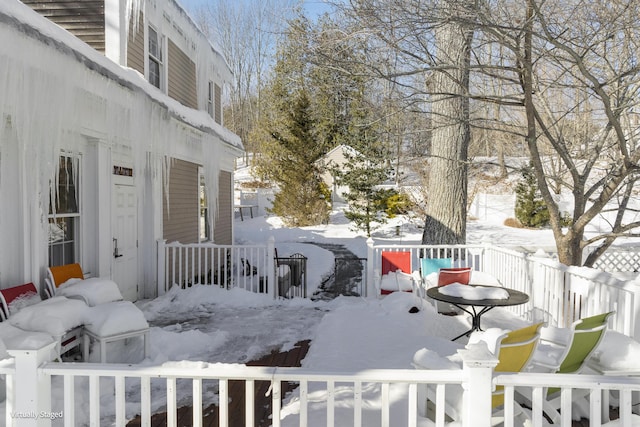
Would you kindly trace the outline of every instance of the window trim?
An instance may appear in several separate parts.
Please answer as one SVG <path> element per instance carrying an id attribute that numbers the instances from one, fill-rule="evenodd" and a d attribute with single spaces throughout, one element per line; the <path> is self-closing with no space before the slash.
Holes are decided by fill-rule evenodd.
<path id="1" fill-rule="evenodd" d="M 59 161 L 57 171 L 58 177 L 56 181 L 50 184 L 56 191 L 50 191 L 50 200 L 48 216 L 48 239 L 47 248 L 49 265 L 59 265 L 60 263 L 54 262 L 53 253 L 53 249 L 57 247 L 61 248 L 58 254 L 62 259 L 61 263 L 66 264 L 80 261 L 81 248 L 82 198 L 81 188 L 82 184 L 81 174 L 82 166 L 82 155 L 62 151 L 58 157 Z M 60 186 L 61 163 L 65 159 L 70 159 L 72 167 L 78 170 L 71 170 L 70 173 L 74 181 L 73 185 L 75 193 L 75 199 L 76 211 L 60 213 L 54 211 L 53 206 L 57 203 Z M 68 219 L 72 219 L 72 239 L 66 240 L 66 234 L 62 240 L 52 241 L 51 236 L 51 224 L 55 224 L 60 221 L 63 222 Z M 72 259 L 66 259 L 64 246 L 71 244 L 72 248 Z"/>
<path id="2" fill-rule="evenodd" d="M 164 37 L 152 25 L 148 25 L 147 60 L 147 66 L 148 70 L 147 75 L 148 82 L 161 90 L 164 90 L 164 81 L 163 83 L 164 69 L 163 57 Z M 151 65 L 152 63 L 156 64 L 158 70 L 157 74 L 157 86 L 152 79 L 152 69 Z M 152 44 L 153 39 L 156 41 Z M 155 49 L 151 48 L 155 45 Z"/>
<path id="3" fill-rule="evenodd" d="M 198 201 L 199 205 L 198 216 L 198 241 L 199 243 L 212 241 L 210 234 L 209 220 L 208 209 L 209 209 L 206 189 L 206 185 L 203 167 L 199 165 L 198 170 L 198 195 L 199 193 Z"/>
<path id="4" fill-rule="evenodd" d="M 208 81 L 207 111 L 209 115 L 213 118 L 214 116 L 214 84 L 212 80 Z"/>

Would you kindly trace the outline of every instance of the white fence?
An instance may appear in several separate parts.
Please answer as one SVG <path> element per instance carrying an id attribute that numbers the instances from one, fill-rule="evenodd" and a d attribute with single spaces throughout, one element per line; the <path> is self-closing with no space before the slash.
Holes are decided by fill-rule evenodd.
<path id="1" fill-rule="evenodd" d="M 157 242 L 158 259 L 157 264 L 158 268 L 157 273 L 158 295 L 163 295 L 173 286 L 188 287 L 195 284 L 217 285 L 227 288 L 238 287 L 253 292 L 271 294 L 275 296 L 277 291 L 275 269 L 275 248 L 274 239 L 270 238 L 265 245 L 220 245 L 209 243 L 182 244 L 178 242 L 168 243 L 162 239 Z"/>
<path id="2" fill-rule="evenodd" d="M 49 363 L 54 343 L 41 349 L 22 351 L 8 350 L 12 357 L 0 362 L 0 378 L 4 376 L 6 397 L 0 406 L 4 410 L 5 426 L 26 426 L 125 425 L 132 405 L 140 415 L 143 426 L 151 426 L 152 403 L 162 399 L 170 427 L 176 425 L 178 406 L 193 406 L 193 426 L 201 425 L 204 400 L 211 398 L 210 387 L 212 382 L 219 407 L 220 426 L 229 426 L 229 380 L 243 381 L 248 395 L 253 395 L 257 381 L 267 381 L 271 384 L 272 422 L 273 427 L 306 426 L 321 418 L 323 426 L 423 425 L 424 387 L 432 387 L 436 394 L 434 418 L 436 427 L 444 427 L 449 399 L 463 391 L 469 398 L 463 399 L 458 416 L 464 426 L 484 427 L 489 425 L 491 417 L 491 392 L 497 384 L 505 387 L 505 426 L 512 426 L 515 417 L 514 398 L 516 388 L 533 396 L 530 414 L 533 426 L 543 426 L 543 397 L 548 386 L 561 387 L 563 397 L 562 426 L 570 426 L 572 392 L 587 391 L 590 426 L 597 426 L 608 419 L 608 399 L 613 398 L 620 406 L 621 426 L 632 426 L 632 409 L 640 391 L 640 377 L 536 374 L 493 374 L 497 361 L 491 354 L 474 351 L 463 354 L 464 368 L 460 370 L 371 370 L 339 373 L 315 372 L 302 368 L 260 368 L 237 365 L 175 362 L 157 366 L 102 364 Z M 418 268 L 420 257 L 453 257 L 457 265 L 467 265 L 493 275 L 505 285 L 527 292 L 532 298 L 520 315 L 541 316 L 560 325 L 567 325 L 576 318 L 611 310 L 617 311 L 613 329 L 633 337 L 640 329 L 637 325 L 638 288 L 634 283 L 620 281 L 607 274 L 589 269 L 562 266 L 555 261 L 490 246 L 470 245 L 454 247 L 400 246 L 375 246 L 370 244 L 367 265 L 372 274 L 379 269 L 382 250 L 411 252 L 413 270 Z M 205 283 L 210 277 L 218 279 L 221 286 L 239 286 L 252 291 L 261 291 L 259 278 L 264 276 L 269 290 L 275 290 L 273 240 L 264 246 L 168 245 L 159 241 L 158 273 L 160 294 L 173 284 Z M 247 398 L 245 418 L 248 425 L 254 424 L 254 402 Z M 283 397 L 282 384 L 286 382 L 296 383 L 299 389 Z M 152 381 L 165 383 L 161 391 L 151 387 Z M 346 425 L 343 417 L 345 409 L 351 414 Z M 139 384 L 132 389 L 128 385 L 132 382 Z M 189 383 L 186 391 L 180 386 Z M 114 402 L 108 409 L 105 402 Z M 84 381 L 88 387 L 78 386 Z"/>
<path id="3" fill-rule="evenodd" d="M 610 311 L 617 311 L 612 328 L 617 331 L 640 340 L 640 318 L 637 314 L 640 310 L 640 286 L 635 281 L 623 281 L 606 272 L 592 269 L 566 266 L 552 259 L 489 245 L 374 245 L 371 239 L 368 243 L 367 270 L 367 293 L 372 296 L 375 291 L 374 280 L 380 273 L 382 251 L 410 252 L 412 270 L 420 270 L 420 258 L 453 258 L 455 266 L 469 266 L 476 270 L 491 274 L 505 286 L 527 293 L 530 297 L 529 303 L 508 308 L 517 315 L 534 320 L 543 320 L 551 325 L 566 326 L 583 317 Z M 216 284 L 227 288 L 238 287 L 254 292 L 265 293 L 278 297 L 282 292 L 275 269 L 275 240 L 271 238 L 263 245 L 242 245 L 188 244 L 158 242 L 158 295 L 162 295 L 173 285 L 185 287 L 195 284 Z"/>
<path id="4" fill-rule="evenodd" d="M 229 426 L 229 381 L 241 381 L 248 396 L 254 396 L 256 381 L 269 382 L 272 408 L 270 419 L 273 427 L 304 426 L 413 426 L 424 425 L 424 417 L 428 416 L 434 420 L 437 427 L 444 427 L 446 417 L 454 417 L 464 426 L 489 427 L 492 415 L 491 396 L 496 385 L 505 386 L 504 426 L 513 426 L 518 414 L 514 405 L 515 389 L 532 397 L 531 411 L 527 413 L 533 427 L 543 426 L 543 401 L 547 387 L 561 387 L 563 397 L 562 426 L 571 426 L 571 394 L 586 390 L 590 425 L 597 427 L 609 419 L 608 405 L 610 396 L 619 402 L 620 426 L 632 426 L 633 393 L 640 392 L 640 377 L 542 374 L 492 374 L 498 360 L 482 345 L 461 353 L 463 370 L 371 370 L 337 373 L 317 372 L 302 368 L 272 368 L 222 364 L 178 363 L 154 366 L 44 362 L 52 349 L 51 345 L 38 350 L 10 352 L 14 358 L 0 361 L 0 374 L 6 376 L 5 425 L 9 427 L 40 426 L 114 425 L 123 426 L 128 422 L 127 411 L 140 413 L 141 426 L 151 426 L 151 400 L 164 399 L 168 426 L 177 426 L 178 407 L 189 406 L 193 409 L 192 426 L 202 426 L 205 382 L 215 382 L 220 427 Z M 245 399 L 244 425 L 255 425 L 253 399 Z M 166 383 L 161 396 L 152 396 L 151 381 Z M 285 397 L 282 391 L 282 383 L 294 383 L 298 388 Z M 425 387 L 429 387 L 435 406 L 430 409 L 426 407 Z M 135 381 L 139 386 L 134 391 L 125 387 L 125 382 Z M 177 382 L 190 382 L 184 394 Z M 113 407 L 108 408 L 100 402 L 112 402 Z M 84 382 L 88 382 L 88 387 L 79 387 Z"/>
<path id="5" fill-rule="evenodd" d="M 526 254 L 504 248 L 488 245 L 429 246 L 421 245 L 375 245 L 369 240 L 368 257 L 368 278 L 379 276 L 382 251 L 399 251 L 410 252 L 412 270 L 420 270 L 420 258 L 453 258 L 455 266 L 468 266 L 476 270 L 488 273 L 498 279 L 504 286 L 525 292 L 531 297 L 529 303 L 509 308 L 514 313 L 532 320 L 544 320 L 550 324 L 565 327 L 580 318 L 609 311 L 617 312 L 611 329 L 640 340 L 640 318 L 637 314 L 640 310 L 640 286 L 634 281 L 623 281 L 606 272 L 587 268 L 569 267 L 549 258 Z M 369 292 L 374 292 L 374 285 L 369 283 Z"/>

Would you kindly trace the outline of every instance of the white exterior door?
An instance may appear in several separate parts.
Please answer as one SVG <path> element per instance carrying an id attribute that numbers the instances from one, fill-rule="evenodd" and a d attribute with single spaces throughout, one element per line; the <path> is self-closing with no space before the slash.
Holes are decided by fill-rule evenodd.
<path id="1" fill-rule="evenodd" d="M 138 258 L 137 235 L 137 200 L 135 187 L 130 185 L 115 184 L 113 188 L 113 231 L 112 278 L 117 283 L 124 298 L 133 301 L 138 299 Z"/>

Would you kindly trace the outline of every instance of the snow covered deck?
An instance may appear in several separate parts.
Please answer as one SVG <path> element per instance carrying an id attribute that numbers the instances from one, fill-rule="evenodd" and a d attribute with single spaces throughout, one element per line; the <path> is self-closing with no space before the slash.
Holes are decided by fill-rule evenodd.
<path id="1" fill-rule="evenodd" d="M 554 265 L 553 261 L 484 245 L 466 247 L 463 259 L 506 283 L 521 284 L 533 298 L 532 305 L 522 312 L 496 309 L 483 318 L 483 327 L 514 328 L 531 321 L 540 311 L 560 327 L 569 319 L 612 307 L 618 312 L 603 348 L 616 351 L 600 354 L 598 360 L 610 368 L 607 376 L 538 374 L 492 375 L 492 355 L 485 355 L 486 363 L 467 359 L 464 370 L 414 370 L 410 364 L 414 353 L 428 343 L 450 343 L 450 338 L 469 328 L 466 316 L 441 316 L 433 309 L 431 302 L 406 293 L 397 293 L 381 298 L 373 294 L 363 298 L 341 298 L 328 302 L 297 299 L 283 300 L 248 289 L 193 284 L 184 289 L 176 285 L 142 307 L 152 324 L 152 353 L 165 354 L 170 346 L 177 347 L 174 355 L 147 361 L 141 365 L 52 363 L 43 356 L 47 349 L 11 352 L 13 359 L 6 359 L 0 369 L 10 385 L 4 405 L 6 425 L 34 425 L 32 414 L 41 412 L 62 417 L 52 425 L 105 424 L 124 425 L 139 415 L 140 425 L 152 425 L 153 414 L 167 412 L 168 425 L 177 425 L 180 406 L 192 407 L 193 425 L 201 425 L 207 408 L 216 403 L 220 426 L 231 425 L 231 413 L 239 408 L 231 390 L 239 382 L 249 395 L 256 392 L 258 382 L 269 382 L 273 426 L 418 426 L 433 425 L 417 411 L 418 388 L 422 384 L 433 384 L 444 396 L 462 384 L 475 398 L 467 402 L 468 425 L 487 426 L 491 412 L 486 399 L 495 385 L 505 385 L 508 409 L 514 387 L 530 389 L 535 400 L 530 416 L 534 426 L 544 425 L 541 403 L 544 389 L 550 385 L 565 387 L 568 401 L 571 390 L 589 389 L 586 412 L 575 413 L 590 419 L 593 426 L 607 423 L 609 412 L 607 400 L 620 407 L 620 425 L 630 425 L 637 420 L 632 412 L 640 391 L 638 343 L 627 337 L 634 329 L 635 284 L 603 279 L 604 275 Z M 294 334 L 297 343 L 304 334 L 314 341 L 300 368 L 270 368 L 221 363 L 200 358 L 216 347 L 235 347 L 237 342 L 228 340 L 229 334 L 238 333 L 273 339 L 283 334 L 291 336 L 294 324 L 300 327 Z M 417 256 L 425 246 L 370 247 L 372 266 L 376 269 L 377 250 L 406 250 Z M 194 322 L 210 318 L 218 328 L 226 321 L 234 324 L 222 333 L 205 324 L 188 332 L 184 329 Z M 535 303 L 566 300 L 571 305 L 558 304 L 557 319 L 549 310 L 552 304 L 540 307 Z M 244 401 L 244 417 L 255 417 L 256 403 Z M 435 414 L 436 425 L 444 426 L 444 411 L 441 407 Z M 239 354 L 249 354 L 255 346 L 264 348 L 264 342 L 250 345 Z M 288 394 L 282 391 L 289 382 L 298 386 Z M 173 330 L 185 333 L 183 337 L 165 335 Z M 555 295 L 557 284 L 564 286 L 564 294 Z M 235 247 L 231 259 L 247 248 Z M 515 419 L 507 413 L 508 425 Z M 563 413 L 570 414 L 568 402 Z M 568 418 L 563 425 L 572 425 Z"/>

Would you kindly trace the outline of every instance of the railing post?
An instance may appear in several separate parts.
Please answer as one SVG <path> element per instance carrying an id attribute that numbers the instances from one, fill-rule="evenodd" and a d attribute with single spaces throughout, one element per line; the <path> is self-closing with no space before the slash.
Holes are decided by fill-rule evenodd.
<path id="1" fill-rule="evenodd" d="M 467 375 L 467 380 L 463 385 L 464 390 L 463 397 L 463 427 L 491 427 L 492 401 L 492 393 L 493 387 L 492 383 L 493 369 L 497 366 L 498 360 L 488 349 L 486 343 L 481 342 L 474 344 L 469 344 L 466 348 L 458 351 L 462 358 L 463 362 L 463 369 Z"/>
<path id="2" fill-rule="evenodd" d="M 55 355 L 56 342 L 52 342 L 38 349 L 32 350 L 17 350 L 7 349 L 7 352 L 15 359 L 15 373 L 12 378 L 13 382 L 13 396 L 6 396 L 13 402 L 13 407 L 5 409 L 11 412 L 10 416 L 13 422 L 13 427 L 21 427 L 50 426 L 53 415 L 51 411 L 51 381 L 48 376 L 39 371 L 40 365 L 51 360 Z"/>
<path id="3" fill-rule="evenodd" d="M 369 237 L 366 242 L 367 246 L 367 270 L 366 281 L 367 281 L 365 289 L 366 293 L 365 297 L 369 295 L 369 290 L 374 288 L 373 280 L 375 280 L 374 275 L 374 267 L 375 269 L 374 260 L 374 243 L 373 238 Z"/>
<path id="4" fill-rule="evenodd" d="M 166 279 L 165 274 L 166 268 L 166 252 L 165 248 L 166 244 L 166 240 L 162 239 L 157 239 L 157 244 L 157 296 L 165 295 L 166 291 Z"/>
<path id="5" fill-rule="evenodd" d="M 271 291 L 275 300 L 277 297 L 277 284 L 275 276 L 275 236 L 270 236 L 267 242 L 267 261 L 268 265 L 267 272 L 267 286 Z"/>

